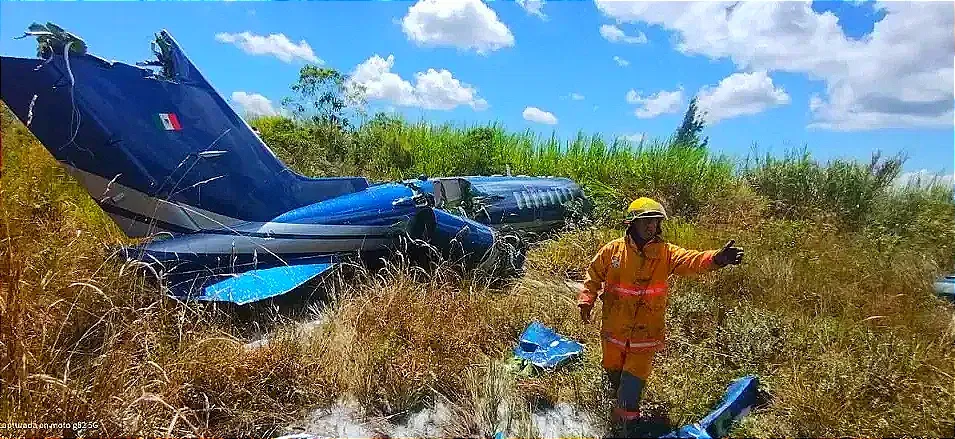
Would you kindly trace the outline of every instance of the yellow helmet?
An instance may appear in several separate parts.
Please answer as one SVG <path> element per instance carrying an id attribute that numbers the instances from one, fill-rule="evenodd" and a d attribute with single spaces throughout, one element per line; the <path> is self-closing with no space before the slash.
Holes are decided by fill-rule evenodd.
<path id="1" fill-rule="evenodd" d="M 662 204 L 650 198 L 642 197 L 633 201 L 628 208 L 625 221 L 628 225 L 632 221 L 639 218 L 656 218 L 669 219 Z"/>

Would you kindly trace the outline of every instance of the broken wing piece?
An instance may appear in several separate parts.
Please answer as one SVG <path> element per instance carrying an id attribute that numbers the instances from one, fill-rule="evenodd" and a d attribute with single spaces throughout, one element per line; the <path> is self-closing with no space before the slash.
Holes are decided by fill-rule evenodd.
<path id="1" fill-rule="evenodd" d="M 757 377 L 751 375 L 735 380 L 728 388 L 718 407 L 712 411 L 704 418 L 700 422 L 685 426 L 660 438 L 689 438 L 706 439 L 724 437 L 728 435 L 734 423 L 747 414 L 752 408 L 760 403 L 759 382 Z"/>
<path id="2" fill-rule="evenodd" d="M 759 401 L 759 394 L 758 390 L 759 382 L 755 376 L 746 376 L 735 381 L 729 387 L 720 405 L 699 423 L 714 437 L 724 437 L 729 434 L 734 422 L 746 415 Z"/>
<path id="3" fill-rule="evenodd" d="M 281 295 L 293 290 L 337 265 L 333 263 L 319 263 L 276 267 L 264 269 L 250 270 L 218 282 L 200 288 L 201 294 L 194 298 L 204 301 L 229 302 L 241 305 Z"/>
<path id="4" fill-rule="evenodd" d="M 515 349 L 515 355 L 541 368 L 552 369 L 571 360 L 575 357 L 580 355 L 583 349 L 581 344 L 560 335 L 536 321 L 531 323 L 521 336 L 519 344 Z"/>

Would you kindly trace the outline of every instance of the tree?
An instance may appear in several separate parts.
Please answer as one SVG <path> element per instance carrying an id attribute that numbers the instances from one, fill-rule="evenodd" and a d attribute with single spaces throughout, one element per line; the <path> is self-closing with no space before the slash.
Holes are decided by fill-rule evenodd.
<path id="1" fill-rule="evenodd" d="M 676 132 L 676 143 L 688 146 L 704 148 L 708 145 L 708 137 L 704 138 L 701 143 L 700 136 L 705 126 L 705 122 L 702 115 L 698 115 L 697 97 L 694 97 L 690 102 L 689 106 L 686 112 L 682 123 Z"/>
<path id="2" fill-rule="evenodd" d="M 322 68 L 312 65 L 307 65 L 301 68 L 298 82 L 291 87 L 296 96 L 283 99 L 283 105 L 290 109 L 297 118 L 311 119 L 313 122 L 330 123 L 341 128 L 350 128 L 351 124 L 346 113 L 350 108 L 361 108 L 364 103 L 364 89 L 360 85 L 349 80 L 349 76 L 331 68 Z"/>

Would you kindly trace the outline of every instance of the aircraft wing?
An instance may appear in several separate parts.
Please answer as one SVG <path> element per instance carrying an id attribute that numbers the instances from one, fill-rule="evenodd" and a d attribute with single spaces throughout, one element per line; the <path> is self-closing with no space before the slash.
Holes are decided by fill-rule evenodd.
<path id="1" fill-rule="evenodd" d="M 308 264 L 280 266 L 269 268 L 251 270 L 236 274 L 209 276 L 202 278 L 175 282 L 169 287 L 174 296 L 190 296 L 195 300 L 215 302 L 229 302 L 240 305 L 259 301 L 287 293 L 301 286 L 310 280 L 324 273 L 338 265 L 337 263 L 316 263 Z"/>

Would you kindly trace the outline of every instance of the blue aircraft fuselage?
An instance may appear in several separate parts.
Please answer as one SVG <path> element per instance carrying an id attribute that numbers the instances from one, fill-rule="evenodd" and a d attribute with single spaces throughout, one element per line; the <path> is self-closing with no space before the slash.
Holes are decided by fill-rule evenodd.
<path id="1" fill-rule="evenodd" d="M 128 255 L 152 265 L 170 283 L 170 292 L 181 297 L 246 303 L 282 294 L 330 269 L 347 257 L 377 258 L 398 249 L 404 237 L 427 243 L 449 254 L 456 248 L 467 263 L 482 268 L 498 263 L 501 230 L 542 231 L 558 227 L 583 193 L 572 180 L 561 178 L 481 176 L 420 179 L 372 185 L 363 177 L 309 178 L 288 168 L 214 89 L 165 30 L 156 35 L 155 60 L 138 67 L 89 55 L 73 36 L 52 26 L 36 35 L 47 40 L 47 50 L 37 58 L 0 57 L 0 96 L 13 112 L 128 236 L 146 239 Z"/>

